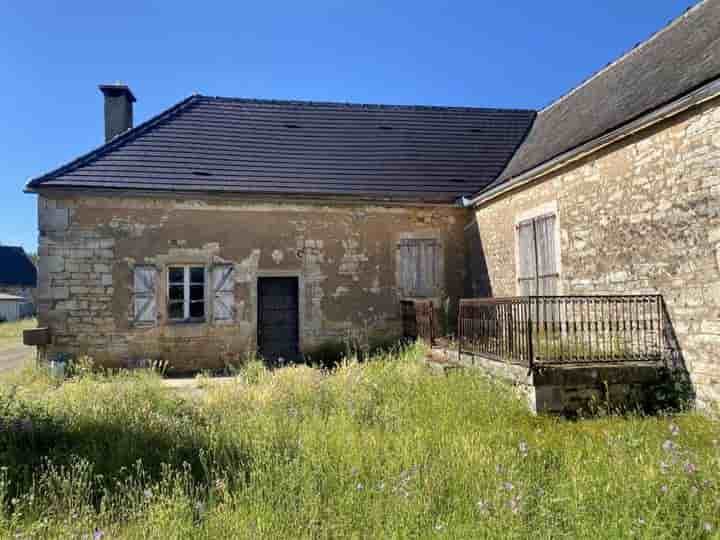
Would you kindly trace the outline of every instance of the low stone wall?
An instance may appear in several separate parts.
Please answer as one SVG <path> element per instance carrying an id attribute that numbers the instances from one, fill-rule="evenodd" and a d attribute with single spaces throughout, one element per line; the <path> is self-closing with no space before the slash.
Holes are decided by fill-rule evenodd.
<path id="1" fill-rule="evenodd" d="M 459 354 L 457 350 L 436 350 L 432 353 L 452 365 L 481 370 L 489 375 L 506 381 L 515 386 L 526 396 L 529 408 L 535 413 L 564 414 L 574 414 L 593 411 L 599 408 L 610 410 L 633 409 L 649 410 L 677 405 L 680 395 L 669 372 L 661 365 L 642 363 L 628 363 L 605 365 L 588 365 L 549 366 L 529 371 L 526 367 L 497 361 L 477 355 Z"/>

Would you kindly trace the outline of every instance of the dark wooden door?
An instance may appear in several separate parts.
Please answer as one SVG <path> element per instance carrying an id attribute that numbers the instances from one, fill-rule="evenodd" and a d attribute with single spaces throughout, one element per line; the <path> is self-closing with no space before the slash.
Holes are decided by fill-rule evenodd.
<path id="1" fill-rule="evenodd" d="M 258 352 L 268 365 L 274 366 L 286 361 L 295 361 L 299 359 L 298 290 L 298 278 L 258 278 Z"/>

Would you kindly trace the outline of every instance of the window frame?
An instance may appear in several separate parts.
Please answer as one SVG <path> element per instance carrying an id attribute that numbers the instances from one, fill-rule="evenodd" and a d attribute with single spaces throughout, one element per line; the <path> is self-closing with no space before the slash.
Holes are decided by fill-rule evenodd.
<path id="1" fill-rule="evenodd" d="M 539 286 L 543 279 L 550 278 L 555 278 L 555 295 L 562 295 L 563 291 L 560 225 L 560 219 L 556 200 L 516 216 L 514 230 L 515 240 L 514 244 L 515 256 L 515 286 L 517 296 L 528 296 L 522 292 L 521 282 L 533 280 L 535 291 L 534 296 L 538 296 Z M 553 228 L 553 248 L 555 272 L 541 275 L 538 270 L 539 257 L 537 242 L 537 221 L 551 217 L 554 221 Z M 532 231 L 534 258 L 534 277 L 521 277 L 520 228 L 532 221 Z"/>
<path id="2" fill-rule="evenodd" d="M 193 323 L 204 323 L 208 321 L 208 270 L 206 265 L 189 263 L 191 264 L 168 264 L 166 268 L 166 299 L 165 306 L 167 321 L 172 324 Z M 170 287 L 183 285 L 183 297 L 182 301 L 183 311 L 183 318 L 171 318 L 170 309 L 171 304 L 180 304 L 179 300 L 171 300 L 170 293 Z M 202 269 L 203 275 L 203 280 L 202 285 L 203 295 L 202 300 L 192 300 L 190 295 L 191 285 L 201 285 L 191 281 L 192 269 Z M 203 317 L 191 317 L 191 303 L 203 303 Z M 181 284 L 179 281 L 171 281 L 170 275 L 171 271 L 177 269 L 183 269 L 183 280 Z"/>

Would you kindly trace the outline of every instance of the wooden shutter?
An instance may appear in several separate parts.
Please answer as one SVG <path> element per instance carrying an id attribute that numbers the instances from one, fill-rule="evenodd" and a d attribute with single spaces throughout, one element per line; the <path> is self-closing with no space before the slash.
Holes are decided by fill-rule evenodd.
<path id="1" fill-rule="evenodd" d="M 158 273 L 156 268 L 151 266 L 136 266 L 133 271 L 134 277 L 134 285 L 133 289 L 134 303 L 134 323 L 156 323 L 157 309 L 156 293 L 157 287 L 157 277 Z"/>
<path id="2" fill-rule="evenodd" d="M 555 235 L 555 215 L 547 215 L 535 219 L 535 234 L 537 249 L 538 295 L 553 295 L 557 294 L 558 269 L 557 267 Z"/>
<path id="3" fill-rule="evenodd" d="M 235 319 L 235 308 L 234 287 L 235 283 L 234 274 L 234 265 L 230 264 L 221 264 L 213 267 L 212 272 L 213 308 L 213 319 L 217 321 L 231 321 Z"/>
<path id="4" fill-rule="evenodd" d="M 418 297 L 425 297 L 434 296 L 439 283 L 439 262 L 441 254 L 440 245 L 436 239 L 405 239 L 400 242 L 400 272 L 401 288 L 405 296 Z"/>
<path id="5" fill-rule="evenodd" d="M 536 276 L 537 278 L 533 222 L 531 220 L 523 222 L 518 225 L 518 255 L 519 259 L 518 272 L 519 291 L 521 296 L 532 296 L 537 294 L 536 285 Z"/>

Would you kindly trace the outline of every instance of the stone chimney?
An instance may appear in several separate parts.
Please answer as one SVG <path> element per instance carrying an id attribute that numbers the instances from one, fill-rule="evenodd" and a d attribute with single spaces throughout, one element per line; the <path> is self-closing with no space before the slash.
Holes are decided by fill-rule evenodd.
<path id="1" fill-rule="evenodd" d="M 105 141 L 107 142 L 116 136 L 125 132 L 133 127 L 133 104 L 136 100 L 133 94 L 127 85 L 117 83 L 115 84 L 103 84 L 98 86 L 104 97 L 104 111 Z"/>

